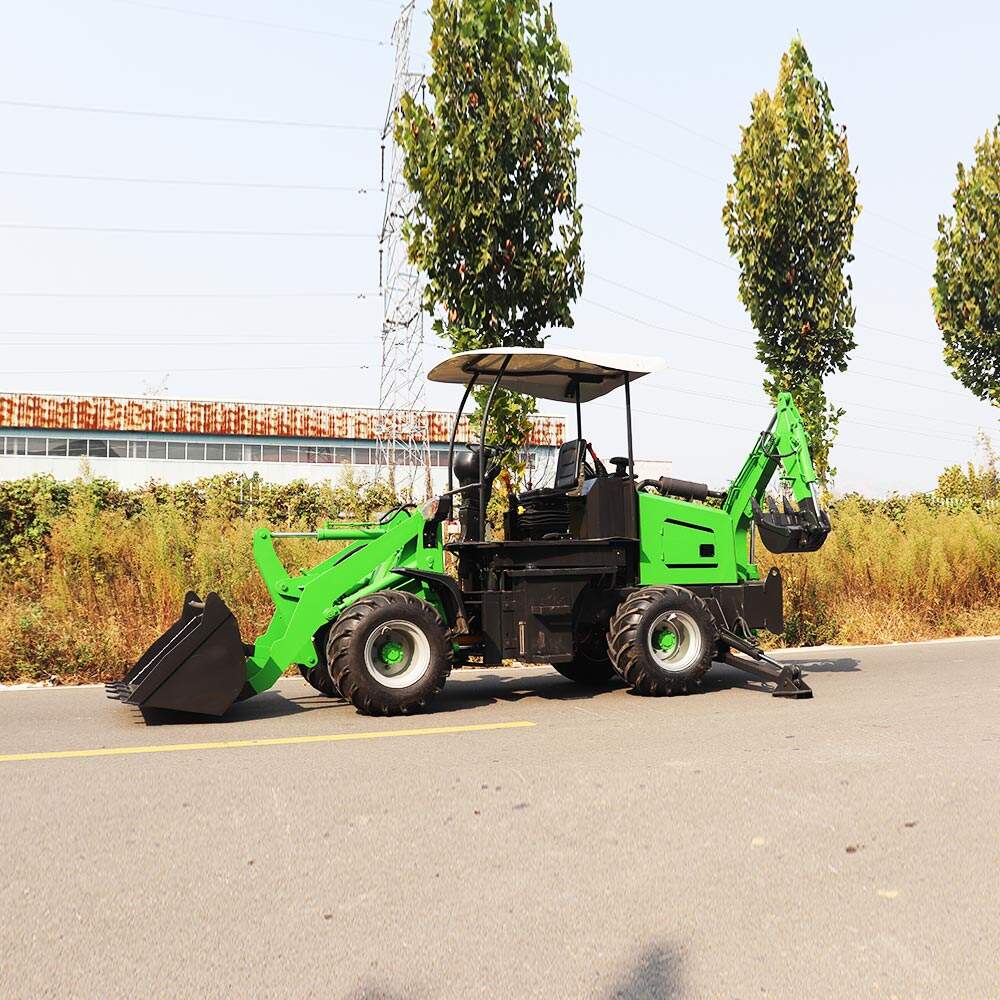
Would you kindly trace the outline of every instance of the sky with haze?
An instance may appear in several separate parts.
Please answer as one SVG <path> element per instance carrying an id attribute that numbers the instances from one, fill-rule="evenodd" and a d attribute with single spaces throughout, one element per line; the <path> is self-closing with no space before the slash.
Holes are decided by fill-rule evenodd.
<path id="1" fill-rule="evenodd" d="M 360 406 L 377 406 L 381 306 L 378 294 L 379 138 L 392 76 L 391 27 L 399 6 L 384 0 L 67 0 L 0 3 L 5 16 L 0 52 L 0 391 L 167 396 Z M 637 456 L 673 460 L 673 474 L 725 486 L 768 418 L 761 373 L 720 218 L 732 158 L 755 91 L 774 87 L 781 53 L 799 32 L 846 128 L 862 204 L 853 262 L 858 346 L 848 372 L 828 381 L 829 396 L 847 410 L 834 456 L 837 489 L 881 493 L 931 488 L 944 465 L 976 458 L 979 429 L 999 440 L 997 410 L 975 400 L 946 370 L 929 300 L 937 214 L 949 209 L 957 161 L 970 159 L 974 142 L 1000 115 L 1000 7 L 988 2 L 689 4 L 557 0 L 555 16 L 574 63 L 573 84 L 584 128 L 580 159 L 587 279 L 572 331 L 553 331 L 551 345 L 662 356 L 668 368 L 637 383 L 634 393 Z M 624 450 L 622 398 L 590 405 L 584 431 L 605 459 Z M 422 13 L 414 27 L 413 66 L 426 69 L 427 17 Z M 453 409 L 459 394 L 449 386 L 429 386 L 429 406 Z M 157 118 L 64 109 L 81 107 L 166 113 Z M 444 357 L 428 330 L 427 365 Z M 543 401 L 542 412 L 570 412 Z"/>

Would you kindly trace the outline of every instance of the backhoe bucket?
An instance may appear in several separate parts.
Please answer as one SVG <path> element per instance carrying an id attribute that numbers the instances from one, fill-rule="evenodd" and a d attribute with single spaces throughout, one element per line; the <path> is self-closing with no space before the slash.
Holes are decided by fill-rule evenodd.
<path id="1" fill-rule="evenodd" d="M 817 513 L 813 502 L 809 499 L 801 500 L 798 511 L 794 509 L 787 499 L 782 498 L 783 511 L 779 509 L 773 498 L 768 494 L 767 499 L 768 510 L 764 512 L 756 500 L 751 500 L 754 519 L 764 546 L 773 553 L 779 554 L 790 552 L 799 553 L 816 551 L 822 546 L 831 529 L 829 518 L 823 508 Z"/>
<path id="2" fill-rule="evenodd" d="M 106 685 L 108 696 L 143 709 L 164 709 L 215 716 L 222 716 L 235 701 L 254 693 L 246 683 L 246 650 L 241 640 L 238 623 L 225 602 L 216 593 L 209 593 L 203 603 L 194 592 L 187 592 L 180 618 L 152 644 L 121 681 Z"/>

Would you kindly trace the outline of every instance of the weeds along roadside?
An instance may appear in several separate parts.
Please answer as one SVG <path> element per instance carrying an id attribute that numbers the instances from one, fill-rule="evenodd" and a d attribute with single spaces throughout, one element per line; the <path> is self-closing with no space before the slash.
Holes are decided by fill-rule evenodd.
<path id="1" fill-rule="evenodd" d="M 127 492 L 103 480 L 80 480 L 67 484 L 43 476 L 0 484 L 0 682 L 43 680 L 55 675 L 63 682 L 113 679 L 177 616 L 185 590 L 218 591 L 235 612 L 248 638 L 262 632 L 273 609 L 253 562 L 250 542 L 254 528 L 264 523 L 282 530 L 310 530 L 327 517 L 365 518 L 393 503 L 391 490 L 347 477 L 337 484 L 255 485 L 250 503 L 240 476 L 225 476 L 173 487 L 155 484 Z M 786 633 L 768 645 L 889 642 L 972 634 L 1000 634 L 1000 491 L 993 479 L 943 478 L 939 493 L 876 500 L 850 495 L 831 504 L 834 531 L 819 552 L 781 559 L 758 547 L 761 568 L 779 565 L 785 580 Z M 315 565 L 318 546 L 308 538 L 282 541 L 281 556 L 293 568 Z"/>

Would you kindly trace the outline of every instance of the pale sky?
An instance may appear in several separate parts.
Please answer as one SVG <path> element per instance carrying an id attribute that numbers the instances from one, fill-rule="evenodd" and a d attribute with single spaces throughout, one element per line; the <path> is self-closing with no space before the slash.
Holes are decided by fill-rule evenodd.
<path id="1" fill-rule="evenodd" d="M 381 304 L 378 296 L 379 136 L 392 75 L 391 28 L 398 6 L 385 0 L 149 0 L 3 1 L 5 30 L 0 40 L 0 344 L 0 390 L 135 395 L 162 387 L 169 396 L 377 406 Z M 726 181 L 753 93 L 773 86 L 781 53 L 798 30 L 848 132 L 864 210 L 856 231 L 854 275 L 858 346 L 848 372 L 829 381 L 829 395 L 847 410 L 834 458 L 837 489 L 881 493 L 931 488 L 944 464 L 974 458 L 977 429 L 997 434 L 997 413 L 964 390 L 944 366 L 929 299 L 937 213 L 949 209 L 956 165 L 1000 114 L 999 11 L 994 3 L 735 4 L 588 3 L 559 0 L 556 17 L 574 61 L 573 83 L 584 127 L 580 164 L 587 276 L 573 331 L 555 331 L 549 344 L 663 356 L 669 368 L 635 385 L 636 452 L 641 459 L 672 459 L 674 474 L 725 486 L 768 418 L 750 331 L 720 218 Z M 585 432 L 605 459 L 625 450 L 621 398 L 585 412 Z M 12 102 L 162 113 L 151 117 L 26 107 Z M 431 386 L 429 405 L 450 410 L 459 396 L 451 387 Z M 426 66 L 426 17 L 414 38 L 414 68 Z M 444 356 L 428 335 L 427 364 Z M 253 124 L 192 117 L 255 119 Z"/>

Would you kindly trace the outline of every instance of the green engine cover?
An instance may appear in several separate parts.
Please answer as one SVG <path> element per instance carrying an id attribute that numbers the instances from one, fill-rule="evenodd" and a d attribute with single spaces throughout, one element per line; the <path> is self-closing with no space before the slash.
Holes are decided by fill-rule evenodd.
<path id="1" fill-rule="evenodd" d="M 639 585 L 667 585 L 728 584 L 741 582 L 737 567 L 733 518 L 722 510 L 642 492 L 639 496 L 639 528 L 640 548 Z"/>

